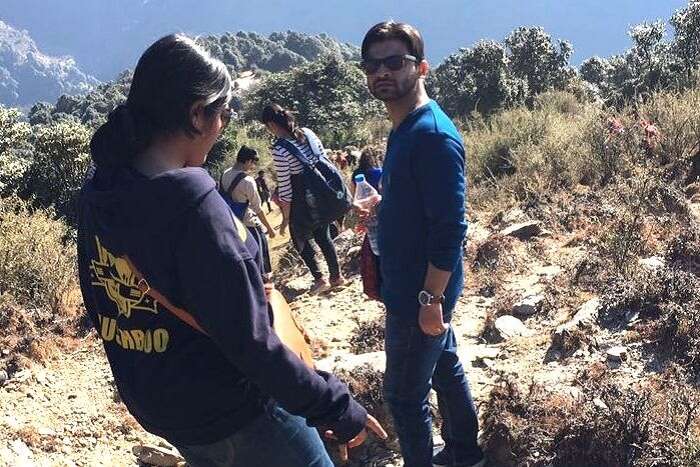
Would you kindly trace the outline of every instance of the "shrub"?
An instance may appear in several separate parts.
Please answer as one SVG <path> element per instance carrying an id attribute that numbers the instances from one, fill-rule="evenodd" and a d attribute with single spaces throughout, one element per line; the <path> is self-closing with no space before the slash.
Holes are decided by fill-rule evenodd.
<path id="1" fill-rule="evenodd" d="M 378 319 L 367 321 L 361 321 L 355 317 L 356 327 L 349 341 L 350 347 L 350 351 L 355 354 L 359 354 L 378 351 L 382 351 L 384 348 L 385 326 L 382 320 Z"/>

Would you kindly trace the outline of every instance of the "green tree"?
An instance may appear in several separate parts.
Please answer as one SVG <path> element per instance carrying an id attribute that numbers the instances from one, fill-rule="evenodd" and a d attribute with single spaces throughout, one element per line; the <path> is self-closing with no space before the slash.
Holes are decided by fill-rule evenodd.
<path id="1" fill-rule="evenodd" d="M 29 141 L 31 130 L 30 125 L 22 121 L 22 114 L 18 109 L 7 108 L 0 105 L 0 196 L 6 196 L 9 192 L 17 190 L 30 165 L 30 153 L 31 145 Z"/>
<path id="2" fill-rule="evenodd" d="M 504 46 L 494 41 L 481 41 L 472 48 L 465 48 L 450 56 L 428 77 L 428 89 L 450 115 L 464 117 L 475 111 L 485 114 L 489 114 L 501 108 L 522 102 L 526 94 L 527 86 L 524 80 L 510 77 Z"/>
<path id="3" fill-rule="evenodd" d="M 264 79 L 244 97 L 244 118 L 249 121 L 258 119 L 265 105 L 275 102 L 295 111 L 300 124 L 310 127 L 320 135 L 327 144 L 343 145 L 354 141 L 357 127 L 366 119 L 380 114 L 381 110 L 379 103 L 372 98 L 367 91 L 364 75 L 356 64 L 348 62 L 337 56 L 328 56 L 315 62 L 309 63 L 285 73 L 272 74 Z"/>
<path id="4" fill-rule="evenodd" d="M 550 90 L 556 90 L 565 89 L 569 82 L 576 74 L 568 64 L 574 49 L 568 41 L 559 40 L 556 44 L 550 35 L 540 27 L 520 27 L 513 31 L 505 40 L 510 69 L 513 76 L 525 80 L 532 96 Z"/>
<path id="5" fill-rule="evenodd" d="M 672 16 L 670 21 L 675 30 L 674 40 L 671 47 L 673 53 L 683 65 L 688 79 L 692 77 L 692 73 L 700 67 L 700 0 L 690 0 L 687 7 L 679 10 Z"/>
<path id="6" fill-rule="evenodd" d="M 35 131 L 33 137 L 34 155 L 25 185 L 25 196 L 33 196 L 40 205 L 46 207 L 53 205 L 59 214 L 65 216 L 70 223 L 75 220 L 74 202 L 81 186 L 90 163 L 89 146 L 91 131 L 86 127 L 76 122 L 62 121 L 51 125 L 35 127 Z"/>

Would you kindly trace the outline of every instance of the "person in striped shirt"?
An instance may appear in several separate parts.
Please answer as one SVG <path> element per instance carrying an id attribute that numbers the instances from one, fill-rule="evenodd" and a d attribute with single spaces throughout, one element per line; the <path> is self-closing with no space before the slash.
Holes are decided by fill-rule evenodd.
<path id="1" fill-rule="evenodd" d="M 307 202 L 302 174 L 304 170 L 304 166 L 296 154 L 292 154 L 279 143 L 280 139 L 285 139 L 296 147 L 301 156 L 312 164 L 319 160 L 319 153 L 325 157 L 325 150 L 320 140 L 313 132 L 309 131 L 305 134 L 301 127 L 297 126 L 295 119 L 291 112 L 276 104 L 270 104 L 263 109 L 261 121 L 274 136 L 278 138 L 272 149 L 273 161 L 278 183 L 278 195 L 283 215 L 283 221 L 279 231 L 282 232 L 289 226 L 293 243 L 315 279 L 311 292 L 320 292 L 330 288 L 342 286 L 345 282 L 341 274 L 336 251 L 331 238 L 329 224 L 315 220 L 314 208 Z M 324 276 L 315 257 L 315 251 L 310 242 L 313 239 L 321 250 L 328 266 L 330 283 Z M 312 146 L 317 148 L 315 152 Z"/>

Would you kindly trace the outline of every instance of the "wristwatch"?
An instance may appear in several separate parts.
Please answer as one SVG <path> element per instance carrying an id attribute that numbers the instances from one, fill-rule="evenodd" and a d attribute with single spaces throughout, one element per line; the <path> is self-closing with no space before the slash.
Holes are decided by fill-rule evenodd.
<path id="1" fill-rule="evenodd" d="M 428 306 L 436 303 L 443 304 L 445 300 L 445 295 L 436 296 L 425 290 L 421 290 L 418 295 L 418 301 L 421 306 Z"/>

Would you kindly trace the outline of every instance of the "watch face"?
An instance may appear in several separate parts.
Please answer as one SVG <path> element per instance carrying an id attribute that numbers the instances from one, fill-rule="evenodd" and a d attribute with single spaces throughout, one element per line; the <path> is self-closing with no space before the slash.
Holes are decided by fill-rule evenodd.
<path id="1" fill-rule="evenodd" d="M 431 294 L 424 290 L 419 292 L 418 296 L 418 300 L 420 305 L 425 306 L 429 305 L 433 297 Z"/>

